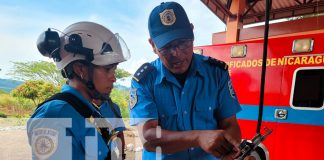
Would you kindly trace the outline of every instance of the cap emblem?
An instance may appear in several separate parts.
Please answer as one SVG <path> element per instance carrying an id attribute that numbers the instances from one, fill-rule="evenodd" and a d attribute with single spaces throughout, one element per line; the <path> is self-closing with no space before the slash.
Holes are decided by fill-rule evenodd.
<path id="1" fill-rule="evenodd" d="M 164 10 L 164 11 L 160 13 L 160 19 L 163 25 L 168 26 L 173 25 L 176 21 L 176 17 L 174 13 L 173 9 L 168 9 Z"/>

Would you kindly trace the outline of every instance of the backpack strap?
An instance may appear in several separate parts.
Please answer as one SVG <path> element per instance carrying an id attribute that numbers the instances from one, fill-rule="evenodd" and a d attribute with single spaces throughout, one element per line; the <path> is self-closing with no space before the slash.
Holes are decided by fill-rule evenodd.
<path id="1" fill-rule="evenodd" d="M 118 113 L 116 108 L 115 107 L 115 102 L 114 104 L 110 98 L 109 97 L 108 102 L 109 106 L 113 112 L 115 116 L 115 117 L 120 118 L 122 118 L 121 114 Z"/>
<path id="2" fill-rule="evenodd" d="M 100 113 L 92 110 L 83 102 L 77 97 L 74 95 L 70 93 L 66 92 L 61 92 L 63 93 L 58 93 L 52 96 L 51 97 L 40 104 L 38 106 L 36 109 L 37 109 L 43 105 L 44 104 L 53 100 L 61 100 L 66 102 L 70 104 L 80 115 L 86 119 L 86 118 L 90 118 L 92 117 L 98 119 L 96 118 L 100 118 L 99 122 L 97 120 L 96 123 L 106 123 L 108 122 L 102 122 L 101 118 L 104 118 Z M 110 128 L 101 128 L 95 127 L 99 130 L 98 131 L 107 145 L 111 137 L 111 135 L 108 130 Z M 110 152 L 109 151 L 108 157 L 110 156 Z"/>
<path id="3" fill-rule="evenodd" d="M 70 104 L 79 114 L 85 118 L 89 118 L 92 116 L 97 116 L 94 118 L 102 118 L 102 116 L 97 114 L 93 115 L 93 111 L 84 103 L 77 97 L 74 95 L 70 93 L 66 92 L 61 92 L 63 93 L 58 93 L 52 96 L 51 97 L 40 104 L 38 105 L 37 109 L 43 105 L 44 104 L 50 101 L 55 100 L 61 100 L 66 102 Z M 96 117 L 99 116 L 101 117 Z"/>

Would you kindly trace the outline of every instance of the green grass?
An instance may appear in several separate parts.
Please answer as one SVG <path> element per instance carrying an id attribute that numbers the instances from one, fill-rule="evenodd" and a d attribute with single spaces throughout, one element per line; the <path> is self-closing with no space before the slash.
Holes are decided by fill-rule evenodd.
<path id="1" fill-rule="evenodd" d="M 7 94 L 7 92 L 3 90 L 0 89 L 0 94 Z"/>
<path id="2" fill-rule="evenodd" d="M 123 118 L 129 118 L 129 110 L 127 106 L 125 107 L 120 107 L 121 113 Z"/>
<path id="3" fill-rule="evenodd" d="M 0 118 L 0 128 L 2 127 L 17 126 L 26 126 L 26 125 L 28 118 Z"/>
<path id="4" fill-rule="evenodd" d="M 110 95 L 111 98 L 113 102 L 117 104 L 120 108 L 121 112 L 123 118 L 128 118 L 129 116 L 128 104 L 129 98 L 129 91 L 127 90 L 115 89 L 115 87 Z"/>
<path id="5" fill-rule="evenodd" d="M 0 112 L 0 118 L 7 118 L 7 115 L 4 113 Z"/>
<path id="6" fill-rule="evenodd" d="M 6 93 L 0 93 L 0 117 L 4 118 L 7 117 L 13 117 L 20 118 L 29 117 L 35 109 L 36 106 L 35 106 L 31 100 L 24 98 L 14 97 L 10 94 Z M 123 118 L 129 118 L 128 99 L 129 101 L 129 91 L 127 90 L 114 89 L 112 93 L 111 92 L 111 97 L 114 103 L 115 103 L 120 107 L 121 113 Z"/>
<path id="7" fill-rule="evenodd" d="M 12 97 L 11 95 L 7 94 L 0 94 L 0 104 L 1 116 L 0 117 L 27 117 L 33 112 L 35 105 L 33 104 L 31 100 L 23 98 Z"/>

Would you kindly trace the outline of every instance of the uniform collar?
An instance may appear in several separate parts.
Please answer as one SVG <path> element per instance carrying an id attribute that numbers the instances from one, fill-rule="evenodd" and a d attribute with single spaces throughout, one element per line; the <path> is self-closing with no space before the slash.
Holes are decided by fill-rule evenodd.
<path id="1" fill-rule="evenodd" d="M 161 60 L 160 59 L 159 57 L 156 61 L 157 63 L 157 67 L 156 65 L 157 71 L 157 77 L 155 83 L 155 85 L 163 83 L 161 82 L 168 77 L 171 77 L 172 75 L 164 66 Z"/>
<path id="2" fill-rule="evenodd" d="M 193 62 L 191 66 L 191 75 L 195 75 L 196 74 L 202 76 L 202 77 L 206 75 L 205 73 L 204 66 L 202 66 L 203 60 L 202 62 L 203 56 L 195 54 L 193 54 Z"/>
<path id="3" fill-rule="evenodd" d="M 167 70 L 160 59 L 158 59 L 157 62 L 157 71 L 158 69 L 157 75 L 158 73 L 155 83 L 155 85 L 160 84 L 164 81 L 162 80 L 167 80 L 172 82 L 176 81 L 176 79 L 169 70 Z M 190 66 L 189 71 L 187 76 L 195 76 L 197 73 L 197 75 L 204 76 L 204 71 L 201 65 L 202 61 L 202 58 L 197 55 L 198 54 L 193 54 L 192 62 Z"/>
<path id="4" fill-rule="evenodd" d="M 95 110 L 95 109 L 89 101 L 85 99 L 79 91 L 72 87 L 66 84 L 65 83 L 62 87 L 61 92 L 67 92 L 72 94 L 78 98 L 83 102 L 88 105 L 90 109 Z"/>

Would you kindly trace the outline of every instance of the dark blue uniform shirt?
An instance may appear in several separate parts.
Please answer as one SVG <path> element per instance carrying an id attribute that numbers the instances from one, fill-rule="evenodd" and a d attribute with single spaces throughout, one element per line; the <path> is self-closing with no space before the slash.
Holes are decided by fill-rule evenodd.
<path id="1" fill-rule="evenodd" d="M 136 125 L 144 122 L 150 119 L 158 120 L 162 128 L 166 130 L 175 131 L 202 130 L 215 130 L 219 128 L 218 122 L 223 119 L 231 117 L 241 110 L 240 106 L 237 100 L 229 75 L 228 71 L 208 61 L 208 57 L 194 54 L 192 61 L 184 86 L 182 87 L 177 80 L 163 65 L 160 58 L 150 63 L 154 70 L 149 72 L 142 78 L 137 81 L 132 80 L 130 96 L 130 105 L 131 125 Z M 217 159 L 209 155 L 200 148 L 191 148 L 174 154 L 165 154 L 161 155 L 162 159 Z M 143 150 L 143 159 L 148 160 L 155 159 L 156 153 Z"/>

